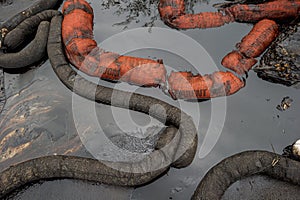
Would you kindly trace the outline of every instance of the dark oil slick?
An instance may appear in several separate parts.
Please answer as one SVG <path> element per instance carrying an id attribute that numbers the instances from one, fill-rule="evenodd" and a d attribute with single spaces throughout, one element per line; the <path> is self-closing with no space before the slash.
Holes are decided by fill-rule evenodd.
<path id="1" fill-rule="evenodd" d="M 277 152 L 289 143 L 299 136 L 297 124 L 298 124 L 299 112 L 300 107 L 296 103 L 290 109 L 283 113 L 276 110 L 276 106 L 281 99 L 287 95 L 292 97 L 294 102 L 298 102 L 300 99 L 299 93 L 294 88 L 288 88 L 278 85 L 269 84 L 254 77 L 252 72 L 252 76 L 248 80 L 245 90 L 239 94 L 227 99 L 228 106 L 227 116 L 228 120 L 225 124 L 222 134 L 213 150 L 208 156 L 203 159 L 196 158 L 191 167 L 183 170 L 171 170 L 168 175 L 151 184 L 135 190 L 129 190 L 130 195 L 123 193 L 125 199 L 153 199 L 153 195 L 155 199 L 185 199 L 191 196 L 198 183 L 208 169 L 221 159 L 240 151 L 247 149 L 264 149 L 271 150 L 270 143 L 274 145 Z M 249 26 L 237 25 L 233 24 L 227 28 L 215 30 L 198 31 L 200 30 L 182 32 L 198 40 L 211 53 L 215 60 L 219 63 L 222 56 L 231 49 L 238 40 L 237 37 L 241 37 L 249 31 Z M 102 10 L 99 2 L 93 1 L 93 7 L 98 5 L 99 10 L 95 13 L 96 19 L 96 26 L 101 29 L 102 18 L 108 20 L 111 25 L 125 19 L 112 14 L 110 10 Z M 71 101 L 70 94 L 62 86 L 51 70 L 45 71 L 55 83 L 52 88 L 60 88 L 60 95 L 66 98 L 66 102 Z M 209 106 L 209 102 L 193 103 L 189 105 L 192 109 L 198 106 L 202 107 L 201 115 L 209 116 L 210 112 L 204 109 Z M 12 163 L 31 157 L 32 156 L 25 151 L 18 159 L 12 158 L 7 161 Z M 118 32 L 123 26 L 113 26 L 107 30 L 112 34 Z M 69 122 L 63 123 L 59 120 L 47 130 L 55 132 L 57 129 L 52 129 L 59 124 L 69 124 Z M 41 75 L 39 70 L 33 70 L 26 73 L 32 75 L 37 78 Z M 29 84 L 29 88 L 35 93 L 37 92 L 35 88 L 40 88 L 40 84 Z M 49 190 L 57 188 L 56 186 L 57 182 L 48 182 L 47 187 Z M 205 127 L 206 118 L 201 118 L 200 126 Z M 50 133 L 46 138 L 57 138 L 54 133 Z M 75 155 L 87 155 L 79 151 L 74 151 Z M 140 19 L 143 24 L 144 16 L 137 16 L 136 19 Z M 135 23 L 128 24 L 131 28 L 138 27 Z M 65 133 L 72 133 L 73 129 L 66 129 Z M 141 89 L 141 93 L 148 93 L 149 90 Z M 158 94 L 150 90 L 150 92 L 159 97 L 164 98 Z M 36 150 L 41 150 L 43 146 L 37 145 Z M 48 62 L 42 66 L 51 68 Z M 16 101 L 21 101 L 24 96 L 20 96 Z M 206 129 L 202 128 L 200 134 L 205 133 Z M 4 162 L 2 167 L 5 168 L 8 162 Z M 81 186 L 90 184 L 79 182 Z M 163 26 L 157 19 L 157 25 Z M 69 182 L 64 185 L 60 186 L 66 188 Z M 51 96 L 57 92 L 50 91 Z M 98 197 L 95 192 L 95 196 L 91 195 L 91 198 Z M 99 35 L 97 37 L 101 39 L 106 39 Z M 46 118 L 52 115 L 46 113 Z M 198 7 L 205 7 L 204 3 Z M 58 131 L 64 129 L 59 126 Z M 30 195 L 26 199 L 33 199 Z M 58 111 L 52 112 L 61 115 Z M 42 142 L 37 142 L 37 144 L 45 144 Z M 113 193 L 113 189 L 107 189 Z M 56 152 L 50 152 L 49 155 L 53 154 Z M 65 104 L 63 107 L 68 110 Z M 193 115 L 193 110 L 189 112 Z M 12 124 L 12 128 L 17 126 Z M 209 2 L 212 4 L 218 2 Z M 158 187 L 160 192 L 154 192 L 158 190 Z M 115 8 L 114 4 L 111 9 Z M 84 191 L 88 192 L 88 188 Z M 22 196 L 22 192 L 18 194 Z M 158 56 L 154 54 L 153 57 Z M 167 100 L 172 103 L 170 99 Z"/>

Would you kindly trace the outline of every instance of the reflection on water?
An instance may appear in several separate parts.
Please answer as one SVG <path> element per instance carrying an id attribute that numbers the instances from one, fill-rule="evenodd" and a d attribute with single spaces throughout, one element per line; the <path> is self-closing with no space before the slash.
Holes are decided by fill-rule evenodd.
<path id="1" fill-rule="evenodd" d="M 193 193 L 198 183 L 208 169 L 225 157 L 247 149 L 259 149 L 272 151 L 271 144 L 275 147 L 275 151 L 279 153 L 287 145 L 299 138 L 300 108 L 300 97 L 299 90 L 269 83 L 258 79 L 255 73 L 250 71 L 246 87 L 236 94 L 226 98 L 226 120 L 224 126 L 220 125 L 222 132 L 211 152 L 201 160 L 197 154 L 194 161 L 190 167 L 179 170 L 172 169 L 169 173 L 152 183 L 134 190 L 118 191 L 105 186 L 88 186 L 80 182 L 73 184 L 68 181 L 59 181 L 49 182 L 28 189 L 29 193 L 23 195 L 21 199 L 33 199 L 35 194 L 50 196 L 58 197 L 56 192 L 51 190 L 55 188 L 68 190 L 71 184 L 74 189 L 74 197 L 71 193 L 66 194 L 64 199 L 72 199 L 86 193 L 90 195 L 90 199 L 99 199 L 99 196 L 107 195 L 104 199 L 112 199 L 116 197 L 126 199 L 189 199 Z M 84 156 L 91 156 L 83 147 L 74 124 L 72 105 L 72 93 L 62 85 L 53 72 L 48 61 L 43 66 L 21 75 L 5 75 L 8 100 L 0 117 L 0 170 L 12 164 L 22 160 L 42 155 L 56 154 L 72 154 Z M 95 12 L 95 37 L 99 43 L 112 35 L 121 32 L 120 27 L 136 28 L 146 25 L 153 25 L 167 28 L 158 17 L 157 0 L 135 1 L 126 0 L 112 1 L 93 1 L 92 5 Z M 199 42 L 208 52 L 221 69 L 220 63 L 223 56 L 233 49 L 236 43 L 250 30 L 251 25 L 234 23 L 215 29 L 180 31 Z M 118 88 L 154 96 L 177 106 L 183 106 L 184 110 L 195 118 L 196 124 L 199 128 L 199 149 L 209 128 L 212 132 L 219 126 L 217 124 L 210 128 L 212 112 L 212 101 L 196 102 L 174 101 L 157 89 L 135 88 L 126 84 L 116 84 Z M 140 132 L 132 122 L 146 128 L 149 124 L 149 118 L 142 114 L 135 117 L 127 110 L 96 104 L 97 121 L 101 122 L 108 136 L 114 135 L 109 131 L 115 131 L 113 122 L 124 132 Z M 169 52 L 147 49 L 149 50 L 137 50 L 129 53 L 130 55 L 154 58 L 163 58 L 166 64 L 180 70 L 193 69 L 185 60 Z M 199 1 L 189 1 L 188 9 L 193 7 L 195 12 L 202 10 L 214 10 L 211 5 L 222 1 L 215 0 L 208 3 L 199 3 Z M 276 108 L 284 96 L 290 96 L 294 101 L 293 107 L 284 112 L 279 112 Z M 6 12 L 6 9 L 1 9 L 0 21 L 16 12 L 14 11 Z M 87 123 L 79 125 L 97 132 L 105 136 L 101 130 L 93 130 L 91 124 Z M 169 48 L 180 49 L 181 45 L 177 43 L 172 43 Z M 19 4 L 14 3 L 6 8 L 23 8 Z M 119 26 L 111 26 L 123 21 L 128 22 Z M 98 140 L 94 140 L 94 144 L 99 144 Z M 201 68 L 201 61 L 196 67 Z M 144 136 L 144 129 L 140 135 Z M 185 50 L 188 54 L 191 49 Z M 85 110 L 84 103 L 81 108 Z M 76 195 L 77 190 L 80 194 Z"/>
<path id="2" fill-rule="evenodd" d="M 91 183 L 82 181 L 70 180 L 57 180 L 53 181 L 37 183 L 28 188 L 24 191 L 17 192 L 16 194 L 13 194 L 6 198 L 6 200 L 23 199 L 21 200 L 28 199 L 41 199 L 52 200 L 63 200 L 67 199 L 80 200 L 89 200 L 93 199 L 104 200 L 125 200 L 130 199 L 131 194 L 133 189 L 113 186 L 108 186 L 95 183 Z"/>
<path id="3" fill-rule="evenodd" d="M 114 25 L 119 25 L 124 26 L 124 30 L 131 23 L 140 23 L 142 20 L 142 26 L 146 27 L 150 27 L 154 26 L 156 21 L 160 19 L 158 11 L 158 4 L 159 0 L 143 0 L 145 1 L 137 0 L 104 0 L 100 3 L 104 10 L 105 9 L 115 9 L 114 14 L 123 18 L 121 22 L 114 23 Z M 193 9 L 191 8 L 194 8 L 195 4 L 199 4 L 203 2 L 208 4 L 208 0 L 191 0 L 186 2 L 186 8 L 193 13 Z"/>
<path id="4" fill-rule="evenodd" d="M 13 157 L 17 154 L 23 151 L 42 135 L 44 134 L 52 140 L 56 140 L 61 136 L 59 135 L 55 136 L 53 135 L 45 129 L 40 127 L 49 124 L 57 119 L 57 115 L 52 117 L 48 115 L 62 100 L 58 96 L 51 94 L 49 90 L 38 91 L 34 91 L 27 89 L 31 87 L 38 89 L 37 85 L 43 87 L 48 86 L 46 81 L 42 79 L 33 81 L 29 86 L 23 89 L 17 93 L 8 98 L 6 106 L 4 110 L 1 114 L 0 128 L 1 136 L 1 153 L 2 157 L 0 159 L 2 162 L 9 158 Z"/>
<path id="5" fill-rule="evenodd" d="M 72 116 L 67 104 L 66 96 L 57 87 L 57 83 L 49 77 L 49 62 L 45 66 L 35 70 L 29 71 L 25 74 L 17 75 L 7 75 L 7 102 L 0 116 L 0 169 L 2 170 L 9 165 L 26 159 L 51 154 L 70 154 L 76 152 L 82 148 L 78 137 L 76 131 L 72 130 L 71 121 Z"/>
<path id="6" fill-rule="evenodd" d="M 300 193 L 300 187 L 296 185 L 287 183 L 282 181 L 277 181 L 264 176 L 260 176 L 256 175 L 256 176 L 246 178 L 239 181 L 230 186 L 223 196 L 222 200 L 241 200 L 239 199 L 248 200 L 255 200 L 276 199 L 288 199 L 293 200 L 299 199 Z"/>

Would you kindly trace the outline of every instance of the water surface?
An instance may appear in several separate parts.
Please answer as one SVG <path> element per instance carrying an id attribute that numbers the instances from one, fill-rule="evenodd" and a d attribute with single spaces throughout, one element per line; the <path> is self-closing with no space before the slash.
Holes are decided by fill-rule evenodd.
<path id="1" fill-rule="evenodd" d="M 192 116 L 199 130 L 199 140 L 198 151 L 193 162 L 189 167 L 182 169 L 172 169 L 165 175 L 151 184 L 135 189 L 121 188 L 100 185 L 77 181 L 62 180 L 42 183 L 37 184 L 24 191 L 19 192 L 13 199 L 37 199 L 41 198 L 54 199 L 149 199 L 189 199 L 201 179 L 210 168 L 224 158 L 236 153 L 246 150 L 255 149 L 272 151 L 272 145 L 276 153 L 281 153 L 283 148 L 299 138 L 300 106 L 300 93 L 297 89 L 267 82 L 258 78 L 254 72 L 250 71 L 246 86 L 237 93 L 231 96 L 210 101 L 197 102 L 175 101 L 156 88 L 138 88 L 124 83 L 115 85 L 101 80 L 101 84 L 156 97 L 180 107 Z M 69 154 L 92 157 L 91 153 L 86 151 L 78 135 L 78 126 L 84 126 L 87 134 L 94 134 L 89 123 L 74 123 L 74 113 L 83 113 L 87 106 L 91 106 L 91 102 L 73 95 L 57 78 L 51 68 L 50 64 L 47 60 L 41 67 L 34 67 L 23 74 L 5 72 L 7 102 L 1 115 L 0 140 L 5 141 L 0 148 L 1 155 L 0 170 L 20 161 L 39 156 L 57 154 Z M 168 29 L 160 20 L 155 5 L 148 6 L 150 14 L 139 12 L 139 16 L 133 17 L 136 13 L 130 10 L 129 2 L 139 1 L 120 1 L 121 4 L 112 5 L 107 1 L 98 1 L 90 0 L 95 13 L 95 38 L 98 43 L 108 40 L 111 36 L 141 27 L 146 24 Z M 252 28 L 249 24 L 232 23 L 219 28 L 203 30 L 196 29 L 179 32 L 193 39 L 204 47 L 220 70 L 225 70 L 220 64 L 221 60 L 241 39 Z M 140 133 L 142 137 L 148 127 L 157 126 L 164 127 L 160 122 L 145 115 L 123 109 L 119 109 L 104 105 L 93 105 L 96 111 L 99 123 L 104 125 L 110 123 L 115 124 L 124 131 L 131 133 Z M 175 51 L 169 52 L 162 49 L 148 48 L 141 48 L 124 52 L 128 55 L 157 59 L 163 59 L 165 64 L 175 70 L 186 70 L 212 72 L 217 69 L 209 66 L 201 66 L 206 62 L 200 60 L 198 65 L 192 65 L 185 57 L 181 57 L 173 53 L 179 51 L 184 44 L 173 42 L 169 46 Z M 137 46 L 144 47 L 144 38 L 133 38 L 129 37 L 121 43 L 105 42 L 108 51 L 118 47 L 126 47 L 131 43 Z M 0 22 L 19 10 L 24 8 L 23 1 L 5 7 L 1 7 Z M 198 2 L 193 6 L 194 12 L 214 10 L 211 5 L 220 1 L 213 0 L 209 2 Z M 291 108 L 283 112 L 275 108 L 286 95 L 294 99 Z M 77 110 L 73 110 L 74 99 L 82 104 Z M 195 53 L 193 48 L 186 48 L 184 53 L 189 54 Z M 96 130 L 100 138 L 105 137 L 103 130 Z M 215 136 L 203 142 L 208 135 Z M 171 35 L 166 40 L 173 41 Z M 30 5 L 31 1 L 26 1 L 26 5 Z M 123 23 L 127 18 L 130 23 Z M 204 55 L 199 55 L 196 61 Z"/>

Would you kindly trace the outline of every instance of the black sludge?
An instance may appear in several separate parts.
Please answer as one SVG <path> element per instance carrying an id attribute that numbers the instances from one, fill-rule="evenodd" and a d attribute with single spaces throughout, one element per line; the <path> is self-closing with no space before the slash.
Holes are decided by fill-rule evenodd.
<path id="1" fill-rule="evenodd" d="M 287 86 L 291 86 L 300 83 L 300 31 L 299 26 L 300 28 L 300 22 L 296 25 L 292 25 L 282 31 L 282 32 L 274 42 L 263 56 L 260 62 L 259 66 L 255 67 L 254 70 L 260 78 L 272 82 L 282 84 Z"/>
<path id="2" fill-rule="evenodd" d="M 232 156 L 225 159 L 209 170 L 208 172 L 201 181 L 193 195 L 192 200 L 217 200 L 222 199 L 222 197 L 225 192 L 230 185 L 237 181 L 247 177 L 259 174 L 267 176 L 271 178 L 276 179 L 298 185 L 300 186 L 300 162 L 271 152 L 263 151 L 246 151 Z"/>
<path id="3" fill-rule="evenodd" d="M 56 10 L 46 10 L 41 12 L 26 19 L 9 32 L 7 34 L 4 38 L 2 44 L 2 48 L 4 48 L 10 51 L 13 50 L 17 48 L 27 40 L 34 33 L 39 24 L 43 21 L 49 21 L 51 20 L 53 16 L 61 14 L 60 13 L 60 12 Z"/>
<path id="4" fill-rule="evenodd" d="M 26 46 L 25 48 L 20 51 L 16 53 L 12 53 L 0 54 L 0 67 L 5 68 L 19 68 L 28 66 L 41 60 L 42 57 L 46 55 L 46 51 L 47 41 L 49 30 L 49 22 L 45 21 L 42 21 L 39 26 L 35 37 L 33 41 Z"/>
<path id="5" fill-rule="evenodd" d="M 176 153 L 171 166 L 179 168 L 188 166 L 193 160 L 197 146 L 197 131 L 192 119 L 192 118 L 178 108 L 170 105 L 160 100 L 151 97 L 138 94 L 121 91 L 98 85 L 86 80 L 75 72 L 69 65 L 65 57 L 63 48 L 62 47 L 61 30 L 62 16 L 56 16 L 52 19 L 48 42 L 48 57 L 55 72 L 61 81 L 70 89 L 79 95 L 91 100 L 105 104 L 132 110 L 144 113 L 149 115 L 150 108 L 156 111 L 150 115 L 157 119 L 173 125 L 180 130 L 180 139 L 179 144 L 176 148 Z"/>
<path id="6" fill-rule="evenodd" d="M 170 166 L 179 167 L 184 167 L 190 164 L 194 157 L 197 144 L 197 132 L 192 120 L 187 114 L 181 112 L 181 110 L 157 99 L 149 97 L 116 90 L 98 85 L 88 81 L 78 75 L 68 64 L 63 53 L 61 37 L 61 28 L 62 16 L 55 16 L 51 22 L 47 48 L 50 61 L 55 72 L 64 84 L 78 94 L 86 98 L 103 103 L 138 111 L 143 112 L 148 114 L 150 106 L 160 106 L 165 109 L 154 109 L 153 117 L 162 120 L 165 112 L 167 116 L 167 122 L 177 126 L 177 128 L 168 127 L 165 132 L 160 138 L 154 151 L 146 155 L 143 159 L 133 163 L 123 162 L 113 162 L 101 161 L 87 158 L 68 156 L 47 156 L 34 159 L 12 166 L 0 173 L 0 198 L 13 190 L 27 183 L 44 179 L 63 178 L 80 179 L 122 186 L 138 186 L 143 185 L 152 181 L 160 176 L 168 170 Z M 128 104 L 123 100 L 130 98 Z"/>
<path id="7" fill-rule="evenodd" d="M 64 178 L 98 182 L 105 184 L 131 187 L 136 186 L 141 186 L 154 180 L 169 169 L 168 165 L 151 171 L 146 169 L 144 164 L 150 161 L 153 162 L 164 162 L 164 160 L 158 160 L 155 158 L 161 158 L 162 156 L 150 157 L 138 162 L 134 163 L 121 162 L 119 163 L 115 162 L 101 161 L 95 159 L 73 156 L 60 155 L 56 156 L 48 156 L 36 158 L 11 166 L 0 173 L 0 197 L 1 199 L 7 196 L 12 191 L 29 183 L 41 180 Z M 172 127 L 166 129 L 165 133 L 169 136 L 162 136 L 164 137 L 168 137 L 176 133 L 178 130 Z M 161 154 L 168 153 L 164 156 L 169 156 L 174 146 L 170 149 L 166 150 L 170 147 L 161 146 Z M 178 138 L 173 141 L 178 142 Z"/>
<path id="8" fill-rule="evenodd" d="M 73 91 L 82 96 L 91 100 L 115 106 L 129 109 L 149 114 L 150 107 L 155 111 L 150 114 L 160 120 L 165 121 L 177 127 L 168 127 L 159 139 L 155 150 L 146 155 L 142 159 L 135 162 L 113 162 L 103 161 L 87 158 L 68 156 L 50 156 L 42 157 L 23 162 L 12 166 L 0 173 L 0 199 L 13 190 L 27 183 L 44 179 L 63 178 L 79 179 L 99 182 L 109 184 L 123 186 L 139 186 L 151 182 L 166 172 L 171 166 L 179 168 L 185 167 L 191 163 L 195 155 L 197 144 L 197 131 L 191 117 L 184 113 L 179 109 L 157 99 L 137 94 L 116 90 L 98 85 L 88 81 L 78 75 L 69 65 L 64 55 L 64 51 L 62 47 L 61 30 L 62 16 L 55 16 L 51 21 L 47 49 L 48 55 L 52 66 L 55 72 L 63 83 Z M 49 22 L 42 22 L 39 28 L 44 24 Z"/>
<path id="9" fill-rule="evenodd" d="M 9 5 L 13 3 L 13 0 L 0 0 L 0 5 L 5 6 Z"/>

